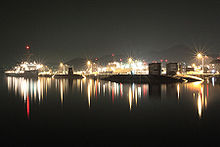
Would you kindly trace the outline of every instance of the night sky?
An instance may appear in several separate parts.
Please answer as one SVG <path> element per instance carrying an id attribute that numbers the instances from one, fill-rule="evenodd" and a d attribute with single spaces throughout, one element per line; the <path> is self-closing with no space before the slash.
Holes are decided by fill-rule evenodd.
<path id="1" fill-rule="evenodd" d="M 209 1 L 205 2 L 199 1 L 187 1 L 181 0 L 174 2 L 168 1 L 164 2 L 156 1 L 140 1 L 136 0 L 132 1 L 107 0 L 73 1 L 66 1 L 62 0 L 58 1 L 35 0 L 23 1 L 14 1 L 10 0 L 5 3 L 1 2 L 0 7 L 0 40 L 0 47 L 2 52 L 0 58 L 0 65 L 2 66 L 16 62 L 24 53 L 25 44 L 30 44 L 33 53 L 38 57 L 39 61 L 46 63 L 57 63 L 61 61 L 67 61 L 77 57 L 98 57 L 109 54 L 121 54 L 127 56 L 141 57 L 149 61 L 160 59 L 168 59 L 171 61 L 183 60 L 188 61 L 192 58 L 194 48 L 205 50 L 207 55 L 218 56 L 220 52 L 220 1 Z"/>

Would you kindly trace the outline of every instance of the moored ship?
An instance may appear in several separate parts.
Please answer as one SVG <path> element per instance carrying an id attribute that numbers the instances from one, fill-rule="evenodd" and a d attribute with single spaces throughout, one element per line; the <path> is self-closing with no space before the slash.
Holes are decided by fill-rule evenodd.
<path id="1" fill-rule="evenodd" d="M 43 65 L 42 64 L 38 64 L 35 62 L 31 63 L 33 62 L 28 63 L 30 62 L 22 62 L 22 63 L 14 67 L 14 69 L 7 71 L 5 71 L 6 76 L 21 77 L 38 77 L 38 73 L 41 68 L 43 68 Z"/>
<path id="2" fill-rule="evenodd" d="M 18 77 L 35 78 L 37 78 L 39 73 L 39 71 L 40 71 L 44 68 L 43 64 L 36 63 L 35 61 L 31 62 L 30 59 L 30 58 L 32 54 L 30 52 L 30 46 L 26 46 L 26 52 L 27 50 L 26 57 L 25 61 L 22 62 L 16 66 L 11 70 L 5 71 L 5 75 L 7 76 Z"/>

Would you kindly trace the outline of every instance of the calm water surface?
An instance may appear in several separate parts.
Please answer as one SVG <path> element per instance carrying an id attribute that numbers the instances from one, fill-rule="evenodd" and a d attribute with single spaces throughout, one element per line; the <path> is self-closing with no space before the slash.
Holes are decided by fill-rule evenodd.
<path id="1" fill-rule="evenodd" d="M 192 83 L 152 85 L 146 84 L 126 84 L 87 79 L 78 80 L 58 79 L 45 78 L 31 79 L 17 78 L 1 76 L 0 90 L 1 92 L 0 106 L 1 118 L 1 139 L 4 144 L 13 146 L 17 144 L 26 146 L 31 145 L 59 144 L 64 145 L 70 144 L 75 145 L 98 145 L 103 146 L 110 145 L 114 146 L 119 145 L 129 145 L 133 146 L 146 145 L 173 145 L 177 146 L 182 145 L 213 145 L 217 143 L 220 136 L 220 97 L 220 86 L 212 82 L 206 83 L 197 82 Z"/>

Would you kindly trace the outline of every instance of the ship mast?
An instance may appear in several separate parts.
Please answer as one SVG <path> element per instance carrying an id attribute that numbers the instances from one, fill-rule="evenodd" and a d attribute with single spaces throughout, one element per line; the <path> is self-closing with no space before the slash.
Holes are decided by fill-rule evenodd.
<path id="1" fill-rule="evenodd" d="M 30 51 L 30 46 L 28 44 L 26 47 L 25 58 L 26 62 L 30 62 L 30 61 L 32 54 Z"/>

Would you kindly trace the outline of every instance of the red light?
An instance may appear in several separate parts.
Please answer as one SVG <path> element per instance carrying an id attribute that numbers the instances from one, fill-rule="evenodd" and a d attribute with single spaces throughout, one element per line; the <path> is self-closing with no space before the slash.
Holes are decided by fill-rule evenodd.
<path id="1" fill-rule="evenodd" d="M 26 46 L 26 49 L 29 50 L 30 48 L 30 46 Z"/>
<path id="2" fill-rule="evenodd" d="M 113 58 L 115 55 L 116 54 L 112 54 Z"/>
<path id="3" fill-rule="evenodd" d="M 97 61 L 98 59 L 99 58 L 94 59 Z"/>
<path id="4" fill-rule="evenodd" d="M 166 62 L 168 62 L 167 58 L 165 61 Z"/>
<path id="5" fill-rule="evenodd" d="M 27 116 L 29 121 L 30 112 L 30 108 L 29 99 L 29 95 L 27 95 Z"/>
<path id="6" fill-rule="evenodd" d="M 160 61 L 163 62 L 162 58 Z"/>
<path id="7" fill-rule="evenodd" d="M 112 102 L 114 105 L 114 88 L 112 86 Z"/>
<path id="8" fill-rule="evenodd" d="M 122 61 L 122 59 L 119 60 Z"/>

